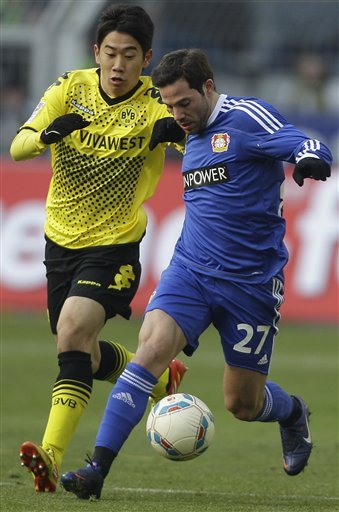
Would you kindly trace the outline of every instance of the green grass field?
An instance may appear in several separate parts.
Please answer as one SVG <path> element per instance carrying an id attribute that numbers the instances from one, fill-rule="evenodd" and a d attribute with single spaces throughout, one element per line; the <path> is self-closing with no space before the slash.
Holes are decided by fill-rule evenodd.
<path id="1" fill-rule="evenodd" d="M 339 509 L 337 451 L 337 332 L 334 327 L 294 326 L 281 324 L 276 343 L 270 379 L 278 381 L 288 392 L 302 395 L 308 402 L 312 411 L 311 426 L 315 447 L 309 465 L 304 473 L 295 477 L 285 475 L 282 468 L 280 440 L 277 424 L 241 423 L 223 410 L 222 385 L 223 359 L 217 336 L 213 329 L 206 332 L 201 339 L 201 346 L 193 358 L 182 357 L 190 369 L 181 389 L 196 395 L 207 403 L 215 415 L 216 433 L 213 444 L 206 453 L 196 460 L 179 463 L 168 461 L 157 455 L 147 443 L 145 432 L 146 417 L 134 431 L 114 464 L 105 484 L 101 500 L 96 502 L 82 501 L 60 489 L 54 494 L 35 494 L 31 476 L 20 466 L 18 452 L 20 444 L 27 439 L 40 442 L 48 412 L 51 388 L 57 372 L 54 344 L 44 317 L 36 314 L 3 314 L 1 324 L 2 379 L 1 454 L 1 512 L 105 511 L 116 512 L 168 512 L 174 509 L 183 512 L 312 512 L 334 511 Z M 95 383 L 93 397 L 65 457 L 61 471 L 74 470 L 83 465 L 86 452 L 91 453 L 96 431 L 110 390 L 108 383 Z M 135 346 L 140 322 L 114 319 L 106 326 L 105 335 L 123 342 L 132 350 Z"/>

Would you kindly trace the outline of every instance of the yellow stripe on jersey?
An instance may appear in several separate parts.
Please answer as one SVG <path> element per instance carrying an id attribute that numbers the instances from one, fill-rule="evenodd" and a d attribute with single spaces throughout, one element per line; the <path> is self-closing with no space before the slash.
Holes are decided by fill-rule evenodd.
<path id="1" fill-rule="evenodd" d="M 169 115 L 165 106 L 159 102 L 159 92 L 153 87 L 150 77 L 141 77 L 138 85 L 130 95 L 116 99 L 109 98 L 100 88 L 98 69 L 77 70 L 67 73 L 48 89 L 30 118 L 22 128 L 34 139 L 32 157 L 41 149 L 38 134 L 57 117 L 69 113 L 78 113 L 91 123 L 88 127 L 74 132 L 59 142 L 50 146 L 52 157 L 52 177 L 47 198 L 45 231 L 48 237 L 61 246 L 72 248 L 128 243 L 140 240 L 145 230 L 147 219 L 142 205 L 154 192 L 163 168 L 166 144 L 160 144 L 151 152 L 147 149 L 155 121 Z M 20 142 L 20 132 L 17 137 Z"/>

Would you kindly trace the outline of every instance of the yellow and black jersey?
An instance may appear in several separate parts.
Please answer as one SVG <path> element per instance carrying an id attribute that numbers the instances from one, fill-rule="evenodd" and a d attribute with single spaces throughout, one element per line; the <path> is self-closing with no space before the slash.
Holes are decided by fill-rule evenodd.
<path id="1" fill-rule="evenodd" d="M 20 129 L 12 144 L 11 152 L 16 161 L 35 157 L 47 148 L 40 139 L 41 132 L 56 118 L 67 113 L 78 113 L 91 124 L 87 127 L 74 132 L 59 142 L 50 146 L 53 172 L 46 204 L 47 213 L 45 231 L 48 237 L 59 245 L 73 249 L 92 246 L 128 243 L 140 240 L 145 230 L 147 219 L 142 205 L 154 192 L 163 169 L 166 144 L 160 144 L 151 152 L 148 146 L 154 124 L 158 119 L 169 116 L 165 105 L 160 102 L 159 92 L 153 85 L 150 77 L 141 77 L 137 85 L 126 95 L 119 98 L 111 98 L 101 89 L 98 68 L 67 72 L 48 88 L 32 115 Z"/>

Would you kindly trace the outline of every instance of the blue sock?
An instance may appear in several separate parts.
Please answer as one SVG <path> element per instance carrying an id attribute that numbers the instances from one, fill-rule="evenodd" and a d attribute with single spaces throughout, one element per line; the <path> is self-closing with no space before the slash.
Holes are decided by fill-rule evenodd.
<path id="1" fill-rule="evenodd" d="M 105 447 L 117 454 L 125 441 L 134 427 L 141 419 L 147 406 L 149 396 L 158 380 L 150 372 L 138 364 L 132 362 L 127 364 L 125 369 L 118 379 L 109 397 L 103 417 L 97 435 L 95 446 Z"/>
<path id="2" fill-rule="evenodd" d="M 267 422 L 272 422 L 276 421 L 283 422 L 287 420 L 291 416 L 295 403 L 292 397 L 283 390 L 280 386 L 273 382 L 267 380 L 265 387 L 265 400 L 262 409 L 254 421 Z"/>

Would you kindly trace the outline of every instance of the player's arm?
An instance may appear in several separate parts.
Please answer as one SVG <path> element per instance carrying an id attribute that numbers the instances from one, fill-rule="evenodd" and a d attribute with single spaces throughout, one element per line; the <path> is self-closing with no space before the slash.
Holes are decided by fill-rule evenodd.
<path id="1" fill-rule="evenodd" d="M 63 98 L 64 93 L 63 88 L 63 83 L 60 79 L 47 89 L 37 106 L 34 110 L 30 117 L 19 130 L 11 145 L 10 152 L 13 159 L 17 161 L 31 159 L 37 156 L 47 149 L 47 145 L 41 139 L 41 134 L 50 124 L 57 117 L 65 113 L 65 108 Z"/>
<path id="2" fill-rule="evenodd" d="M 179 148 L 184 147 L 186 139 L 186 135 L 184 131 L 176 122 L 173 117 L 165 117 L 156 121 L 153 128 L 149 145 L 150 150 L 152 150 L 160 143 L 179 143 Z"/>
<path id="3" fill-rule="evenodd" d="M 71 113 L 59 116 L 49 123 L 49 121 L 42 122 L 43 128 L 36 123 L 36 127 L 24 125 L 20 130 L 12 142 L 10 152 L 13 159 L 17 161 L 31 159 L 39 155 L 51 144 L 56 143 L 76 130 L 82 129 L 90 124 L 89 122 L 84 120 L 79 114 Z"/>
<path id="4" fill-rule="evenodd" d="M 22 160 L 34 158 L 43 152 L 48 145 L 58 142 L 76 130 L 82 129 L 90 124 L 89 122 L 84 120 L 79 114 L 73 113 L 65 114 L 56 118 L 45 128 L 37 132 L 32 128 L 26 127 L 24 126 L 19 132 L 13 141 L 10 149 L 11 155 L 14 160 Z"/>
<path id="5" fill-rule="evenodd" d="M 328 148 L 319 141 L 314 139 L 308 139 L 302 142 L 294 152 L 295 160 L 296 164 L 293 173 L 293 178 L 300 187 L 303 186 L 305 177 L 317 180 L 326 181 L 331 175 L 331 170 L 332 156 Z"/>
<path id="6" fill-rule="evenodd" d="M 66 74 L 49 87 L 40 101 L 38 105 L 26 123 L 20 129 L 13 141 L 10 150 L 11 155 L 14 160 L 24 160 L 33 158 L 39 155 L 46 149 L 48 145 L 56 143 L 74 131 L 89 125 L 90 123 L 84 120 L 79 114 L 69 113 L 64 99 L 68 83 L 68 74 Z"/>
<path id="7" fill-rule="evenodd" d="M 41 141 L 41 133 L 37 132 L 33 129 L 23 127 L 17 134 L 13 140 L 10 149 L 10 153 L 13 160 L 18 161 L 24 160 L 31 159 L 41 154 L 46 149 L 46 145 Z"/>
<path id="8" fill-rule="evenodd" d="M 160 145 L 164 144 L 162 150 L 171 143 L 180 153 L 184 152 L 186 141 L 186 135 L 185 133 L 176 122 L 173 117 L 168 111 L 166 106 L 162 101 L 159 90 L 150 83 L 151 87 L 147 90 L 151 93 L 151 98 L 148 104 L 148 119 L 150 130 L 149 150 L 152 151 Z"/>
<path id="9" fill-rule="evenodd" d="M 276 132 L 256 143 L 257 149 L 261 154 L 279 160 L 296 164 L 293 173 L 293 178 L 298 185 L 302 186 L 305 178 L 309 178 L 317 180 L 325 181 L 329 178 L 331 174 L 332 154 L 325 144 L 316 139 L 310 139 L 302 132 L 292 125 L 285 125 Z"/>

